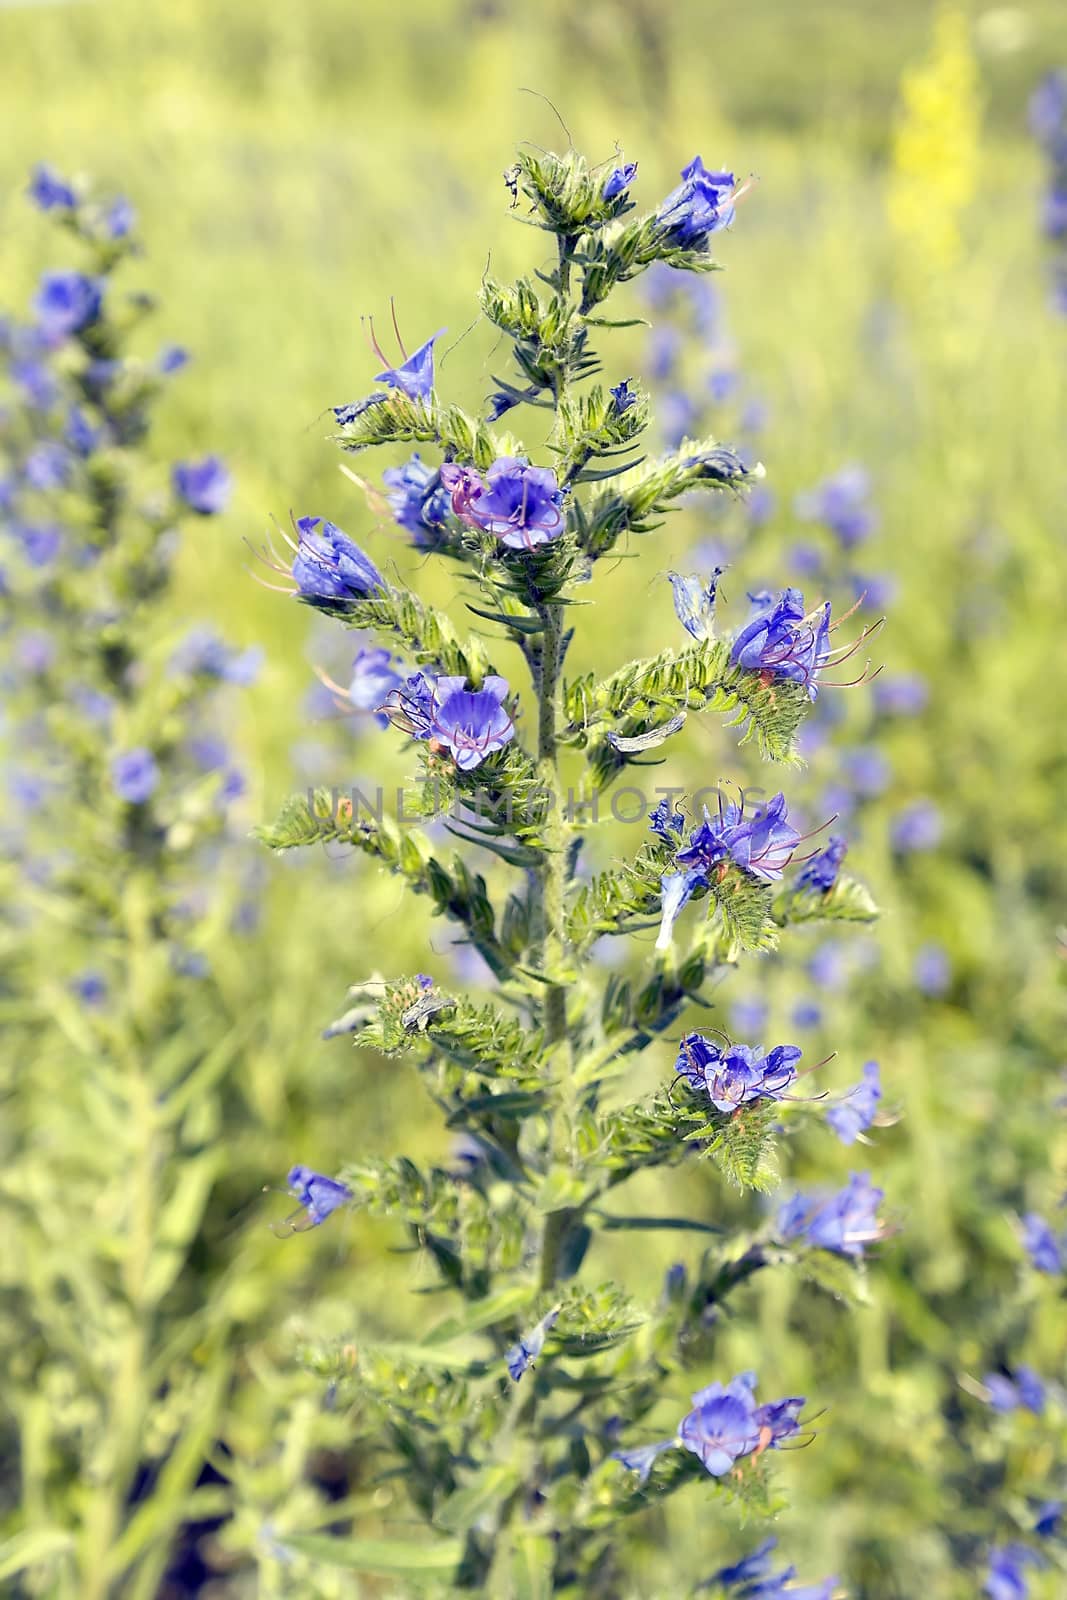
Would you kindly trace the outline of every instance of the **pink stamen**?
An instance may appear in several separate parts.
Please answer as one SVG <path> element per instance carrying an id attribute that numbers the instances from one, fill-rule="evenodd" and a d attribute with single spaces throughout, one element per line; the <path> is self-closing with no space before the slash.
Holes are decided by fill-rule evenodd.
<path id="1" fill-rule="evenodd" d="M 393 329 L 402 358 L 406 362 L 408 358 L 408 354 L 404 345 L 398 326 L 394 297 L 390 295 L 390 305 Z"/>

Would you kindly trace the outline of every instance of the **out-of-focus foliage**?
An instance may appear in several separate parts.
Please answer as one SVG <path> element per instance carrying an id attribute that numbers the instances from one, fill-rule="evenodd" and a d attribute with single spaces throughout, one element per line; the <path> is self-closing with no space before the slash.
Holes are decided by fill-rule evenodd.
<path id="1" fill-rule="evenodd" d="M 268 663 L 238 717 L 251 820 L 267 818 L 296 783 L 394 782 L 401 773 L 370 720 L 299 708 L 315 662 L 344 682 L 348 666 L 313 628 L 303 670 L 306 619 L 249 581 L 242 535 L 256 541 L 278 507 L 327 511 L 362 538 L 382 565 L 410 566 L 384 510 L 377 525 L 323 443 L 323 408 L 361 395 L 373 370 L 357 320 L 395 294 L 404 332 L 419 314 L 461 336 L 490 235 L 501 280 L 524 264 L 525 232 L 496 226 L 510 202 L 498 172 L 516 139 L 558 140 L 553 114 L 521 86 L 551 95 L 580 144 L 607 154 L 624 137 L 651 195 L 697 147 L 760 176 L 720 254 L 732 357 L 774 428 L 754 444 L 779 507 L 726 591 L 800 578 L 790 547 L 813 536 L 792 501 L 848 461 L 868 469 L 881 526 L 850 566 L 895 588 L 877 653 L 885 682 L 921 674 L 927 698 L 910 717 L 884 710 L 876 734 L 892 779 L 862 803 L 849 858 L 886 908 L 865 967 L 844 962 L 815 929 L 806 970 L 763 958 L 756 983 L 723 987 L 727 1016 L 766 988 L 771 1030 L 804 1002 L 823 1012 L 800 1042 L 839 1050 L 842 1086 L 878 1057 L 895 1125 L 875 1130 L 870 1161 L 899 1221 L 856 1318 L 770 1273 L 739 1293 L 736 1316 L 717 1333 L 725 1364 L 743 1368 L 753 1329 L 786 1388 L 826 1396 L 829 1414 L 790 1482 L 791 1511 L 777 1531 L 802 1572 L 838 1571 L 862 1600 L 972 1597 L 987 1544 L 1015 1538 L 1040 1493 L 1063 1498 L 1062 1449 L 1026 1409 L 999 1418 L 973 1388 L 1002 1363 L 1064 1383 L 1063 1301 L 1025 1266 L 1012 1217 L 1032 1208 L 1051 1216 L 1067 1182 L 1054 981 L 1064 882 L 1063 758 L 1055 680 L 1064 587 L 1063 369 L 1067 328 L 1048 303 L 1036 209 L 1041 159 L 1026 131 L 1026 99 L 1044 72 L 1067 58 L 1057 0 L 976 12 L 965 49 L 977 72 L 981 134 L 963 103 L 939 102 L 976 139 L 977 193 L 952 219 L 962 247 L 948 264 L 910 273 L 911 242 L 889 220 L 890 164 L 910 118 L 900 76 L 945 60 L 926 4 L 721 7 L 624 3 L 317 5 L 109 4 L 0 7 L 0 259 L 6 303 L 21 304 L 50 257 L 22 191 L 33 161 L 90 171 L 129 194 L 144 221 L 145 277 L 166 307 L 166 331 L 197 357 L 159 420 L 165 458 L 221 451 L 238 485 L 228 517 L 183 549 L 174 621 L 204 615 L 241 643 L 268 640 Z M 227 1108 L 219 1182 L 181 1294 L 197 1302 L 223 1281 L 235 1315 L 231 1401 L 220 1414 L 208 1482 L 232 1481 L 240 1513 L 224 1530 L 192 1529 L 175 1563 L 175 1586 L 210 1567 L 224 1594 L 288 1594 L 279 1539 L 391 1516 L 394 1487 L 362 1478 L 359 1453 L 293 1354 L 300 1338 L 402 1339 L 413 1272 L 375 1220 L 279 1242 L 265 1225 L 287 1202 L 258 1195 L 298 1157 L 335 1171 L 357 1133 L 370 1158 L 393 1150 L 399 1121 L 430 1162 L 444 1158 L 394 1064 L 372 1066 L 316 1034 L 344 984 L 421 965 L 445 980 L 462 952 L 382 874 L 326 854 L 267 883 L 261 934 L 212 952 L 233 1015 L 250 1029 Z M 685 511 L 628 560 L 605 562 L 598 656 L 655 655 L 673 621 L 668 587 L 654 575 L 721 528 Z M 681 1497 L 676 1521 L 648 1523 L 641 1593 L 679 1592 L 727 1556 Z M 605 1272 L 638 1284 L 699 1250 L 654 1236 L 605 1256 Z M 902 808 L 924 798 L 938 807 L 942 832 L 932 851 L 895 853 L 890 829 Z M 457 391 L 495 368 L 493 333 L 480 324 L 444 360 Z M 938 143 L 907 175 L 915 215 L 945 204 Z M 732 1202 L 699 1173 L 685 1177 L 689 1205 L 728 1222 Z M 846 698 L 844 744 L 866 741 L 874 685 Z M 9 1432 L 0 1468 L 6 1514 L 23 1489 Z M 78 1394 L 38 1397 L 65 1426 L 79 1426 Z M 642 330 L 632 331 L 627 370 L 652 380 Z M 51 1070 L 10 1049 L 12 1081 Z M 917 987 L 915 961 L 933 944 L 943 953 Z M 1033 1594 L 1058 1594 L 1052 1569 L 1030 1575 Z M 320 1581 L 323 1595 L 356 1593 L 348 1574 Z M 351 1274 L 369 1313 L 353 1330 Z M 63 1181 L 42 1147 L 38 1183 Z M 637 1179 L 654 1212 L 658 1178 Z M 671 766 L 672 783 L 708 779 Z"/>

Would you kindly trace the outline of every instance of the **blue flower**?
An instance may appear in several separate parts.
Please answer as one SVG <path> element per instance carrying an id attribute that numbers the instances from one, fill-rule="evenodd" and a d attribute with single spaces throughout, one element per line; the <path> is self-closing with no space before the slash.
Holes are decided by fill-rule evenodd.
<path id="1" fill-rule="evenodd" d="M 788 820 L 784 794 L 779 793 L 766 804 L 757 806 L 746 819 L 744 799 L 739 805 L 720 801 L 717 819 L 704 807 L 704 822 L 692 832 L 688 846 L 677 854 L 678 867 L 698 867 L 706 871 L 715 864 L 730 861 L 764 881 L 775 881 L 780 879 L 801 838 Z"/>
<path id="2" fill-rule="evenodd" d="M 830 835 L 824 849 L 807 863 L 796 879 L 797 889 L 825 894 L 830 892 L 836 884 L 841 864 L 847 851 L 847 842 L 842 835 Z"/>
<path id="3" fill-rule="evenodd" d="M 417 672 L 405 680 L 401 685 L 390 691 L 382 705 L 382 710 L 391 724 L 412 737 L 421 740 L 430 739 L 434 704 L 434 678 L 421 672 Z"/>
<path id="4" fill-rule="evenodd" d="M 50 635 L 40 630 L 26 630 L 16 640 L 14 654 L 16 665 L 23 671 L 33 676 L 44 675 L 54 663 L 56 653 L 56 643 Z"/>
<path id="5" fill-rule="evenodd" d="M 753 1374 L 745 1374 L 724 1385 L 715 1382 L 693 1395 L 693 1408 L 680 1423 L 678 1435 L 679 1444 L 699 1458 L 710 1475 L 718 1477 L 728 1472 L 736 1460 L 757 1450 L 760 1442 L 760 1431 L 753 1394 L 755 1379 Z"/>
<path id="6" fill-rule="evenodd" d="M 440 469 L 441 481 L 451 494 L 453 511 L 470 525 L 493 534 L 508 548 L 529 551 L 556 539 L 564 530 L 563 497 L 553 469 L 532 467 L 524 457 L 498 457 L 489 468 L 484 481 L 472 469 L 447 464 Z"/>
<path id="7" fill-rule="evenodd" d="M 671 389 L 660 397 L 659 417 L 664 439 L 670 449 L 677 449 L 689 436 L 696 423 L 698 413 L 694 401 L 684 390 Z"/>
<path id="8" fill-rule="evenodd" d="M 696 1092 L 705 1091 L 716 1109 L 724 1113 L 736 1111 L 741 1105 L 762 1099 L 778 1100 L 796 1079 L 796 1062 L 800 1060 L 803 1051 L 793 1045 L 778 1045 L 765 1054 L 762 1047 L 733 1044 L 721 1046 L 697 1033 L 689 1033 L 681 1039 L 675 1066 L 675 1073 L 684 1078 Z"/>
<path id="9" fill-rule="evenodd" d="M 616 415 L 621 415 L 637 402 L 638 394 L 630 388 L 630 379 L 625 379 L 609 390 L 613 401 L 613 409 Z"/>
<path id="10" fill-rule="evenodd" d="M 75 270 L 51 271 L 43 275 L 33 306 L 40 329 L 50 340 L 58 340 L 80 331 L 98 320 L 102 307 L 102 283 Z"/>
<path id="11" fill-rule="evenodd" d="M 628 1470 L 638 1474 L 639 1485 L 643 1486 L 647 1481 L 655 1461 L 661 1454 L 676 1447 L 676 1440 L 670 1439 L 644 1446 L 612 1452 L 610 1459 L 617 1460 Z"/>
<path id="12" fill-rule="evenodd" d="M 871 1186 L 869 1175 L 853 1173 L 845 1188 L 825 1199 L 799 1194 L 784 1203 L 778 1212 L 776 1228 L 783 1241 L 803 1238 L 810 1246 L 859 1259 L 864 1255 L 866 1245 L 883 1237 L 877 1214 L 878 1207 L 884 1197 L 884 1192 Z"/>
<path id="13" fill-rule="evenodd" d="M 558 1307 L 549 1312 L 542 1320 L 520 1338 L 519 1342 L 507 1351 L 505 1361 L 508 1373 L 512 1380 L 517 1382 L 541 1353 L 543 1348 L 546 1336 L 558 1319 L 559 1311 Z"/>
<path id="14" fill-rule="evenodd" d="M 988 1569 L 983 1591 L 989 1600 L 1027 1600 L 1029 1585 L 1025 1572 L 1026 1567 L 1037 1563 L 1037 1556 L 1021 1544 L 1013 1544 L 990 1549 Z"/>
<path id="15" fill-rule="evenodd" d="M 385 581 L 368 556 L 333 523 L 322 518 L 306 516 L 297 520 L 296 527 L 299 539 L 291 570 L 299 595 L 307 600 L 356 600 L 386 592 Z"/>
<path id="16" fill-rule="evenodd" d="M 929 799 L 920 799 L 911 803 L 896 814 L 891 822 L 890 835 L 893 848 L 899 853 L 923 852 L 935 849 L 939 843 L 942 835 L 942 818 L 939 808 Z"/>
<path id="17" fill-rule="evenodd" d="M 826 1121 L 843 1144 L 850 1145 L 855 1142 L 856 1138 L 872 1124 L 882 1095 L 878 1062 L 871 1061 L 865 1064 L 863 1071 L 863 1080 L 849 1092 L 846 1098 L 827 1112 Z"/>
<path id="18" fill-rule="evenodd" d="M 111 765 L 111 776 L 114 789 L 120 799 L 131 804 L 142 804 L 148 800 L 157 787 L 160 774 L 152 753 L 144 747 L 137 747 L 114 756 Z"/>
<path id="19" fill-rule="evenodd" d="M 684 828 L 685 817 L 683 813 L 672 808 L 670 800 L 665 796 L 648 815 L 650 831 L 666 842 L 673 842 L 675 836 L 680 836 Z"/>
<path id="20" fill-rule="evenodd" d="M 73 209 L 77 202 L 75 192 L 68 182 L 60 177 L 54 170 L 44 163 L 38 163 L 33 170 L 27 193 L 32 201 L 41 211 L 46 212 L 56 209 Z"/>
<path id="21" fill-rule="evenodd" d="M 434 360 L 433 345 L 445 330 L 441 328 L 423 344 L 399 368 L 387 368 L 376 376 L 374 381 L 384 383 L 390 388 L 398 389 L 411 399 L 424 399 L 430 395 L 434 386 Z"/>
<path id="22" fill-rule="evenodd" d="M 324 1222 L 335 1210 L 353 1199 L 352 1191 L 346 1184 L 318 1173 L 306 1166 L 298 1164 L 292 1167 L 287 1176 L 287 1186 L 290 1192 L 304 1209 L 309 1226 L 317 1226 Z"/>
<path id="23" fill-rule="evenodd" d="M 652 329 L 648 339 L 647 359 L 646 363 L 650 377 L 657 383 L 662 384 L 673 374 L 683 343 L 682 336 L 679 330 L 667 322 L 656 326 Z"/>
<path id="24" fill-rule="evenodd" d="M 172 482 L 175 493 L 192 511 L 204 516 L 222 513 L 229 501 L 233 487 L 231 475 L 218 456 L 208 456 L 197 462 L 183 462 L 175 464 L 172 470 Z"/>
<path id="25" fill-rule="evenodd" d="M 634 162 L 613 169 L 602 187 L 601 198 L 605 201 L 611 201 L 628 189 L 638 171 L 638 164 Z"/>
<path id="26" fill-rule="evenodd" d="M 717 566 L 707 584 L 696 576 L 685 576 L 671 572 L 668 577 L 671 584 L 675 613 L 685 629 L 693 638 L 701 642 L 712 639 L 714 631 L 714 613 L 717 595 L 718 582 L 723 570 Z"/>
<path id="27" fill-rule="evenodd" d="M 404 682 L 404 672 L 397 670 L 400 665 L 386 648 L 372 647 L 360 649 L 353 660 L 352 671 L 347 694 L 351 703 L 356 709 L 380 713 L 377 719 L 382 727 L 388 725 L 388 717 L 380 711 L 388 696 L 401 688 Z"/>
<path id="28" fill-rule="evenodd" d="M 1029 1212 L 1023 1218 L 1023 1243 L 1035 1270 L 1051 1274 L 1062 1272 L 1064 1264 L 1064 1249 L 1048 1222 L 1037 1213 Z"/>
<path id="29" fill-rule="evenodd" d="M 417 548 L 433 548 L 445 523 L 450 504 L 449 492 L 442 486 L 438 472 L 422 461 L 416 451 L 409 461 L 399 467 L 386 469 L 381 476 L 389 492 L 387 498 L 390 509 L 398 525 L 412 533 Z"/>
<path id="30" fill-rule="evenodd" d="M 669 244 L 686 249 L 701 249 L 710 234 L 728 226 L 734 221 L 735 211 L 733 203 L 736 192 L 735 175 L 726 171 L 706 171 L 700 156 L 696 156 L 681 172 L 682 182 L 661 204 L 655 217 Z"/>
<path id="31" fill-rule="evenodd" d="M 719 1569 L 712 1577 L 710 1582 L 718 1584 L 725 1588 L 739 1584 L 752 1582 L 769 1576 L 771 1569 L 771 1553 L 776 1549 L 778 1541 L 772 1536 L 738 1563 Z"/>
<path id="32" fill-rule="evenodd" d="M 698 888 L 706 888 L 708 884 L 707 872 L 701 867 L 695 866 L 684 871 L 661 876 L 661 924 L 655 947 L 658 951 L 669 948 L 672 941 L 673 927 L 678 915 Z"/>
<path id="33" fill-rule="evenodd" d="M 1040 1415 L 1044 1409 L 1046 1398 L 1046 1391 L 1044 1383 L 1035 1371 L 1028 1366 L 1021 1366 L 1015 1369 L 1015 1383 L 1021 1404 L 1036 1415 Z"/>
<path id="34" fill-rule="evenodd" d="M 441 676 L 434 681 L 428 736 L 444 745 L 452 754 L 460 771 L 473 770 L 490 754 L 503 748 L 514 737 L 514 724 L 503 703 L 508 693 L 507 680 L 494 676 L 486 677 L 480 690 L 471 690 L 463 676 Z"/>
<path id="35" fill-rule="evenodd" d="M 812 490 L 798 496 L 796 502 L 796 513 L 806 520 L 821 522 L 831 530 L 845 549 L 851 549 L 867 538 L 877 525 L 877 518 L 869 504 L 870 480 L 866 470 L 856 465 L 848 465 L 826 479 Z"/>
<path id="36" fill-rule="evenodd" d="M 739 996 L 731 1005 L 729 1014 L 731 1025 L 736 1032 L 743 1033 L 759 1033 L 765 1025 L 769 1014 L 769 1008 L 765 999 L 759 995 Z"/>
<path id="37" fill-rule="evenodd" d="M 734 638 L 730 660 L 748 670 L 767 674 L 803 685 L 814 702 L 818 693 L 817 677 L 830 655 L 830 606 L 829 601 L 806 615 L 801 591 L 787 587 L 776 599 L 769 595 L 752 596 L 757 608 L 751 620 Z"/>

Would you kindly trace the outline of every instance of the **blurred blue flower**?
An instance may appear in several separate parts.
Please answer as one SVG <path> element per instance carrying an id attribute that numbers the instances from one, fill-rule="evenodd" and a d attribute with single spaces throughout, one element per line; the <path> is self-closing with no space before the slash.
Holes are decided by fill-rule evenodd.
<path id="1" fill-rule="evenodd" d="M 812 490 L 797 496 L 794 509 L 801 518 L 822 523 L 832 531 L 844 548 L 850 549 L 866 539 L 875 528 L 877 520 L 869 501 L 870 481 L 868 473 L 858 465 L 848 465 L 824 480 Z"/>
<path id="2" fill-rule="evenodd" d="M 31 357 L 18 358 L 10 364 L 10 378 L 21 390 L 26 404 L 33 409 L 44 411 L 51 409 L 58 397 L 59 387 L 54 375 L 44 363 Z"/>
<path id="3" fill-rule="evenodd" d="M 909 716 L 919 714 L 926 706 L 929 699 L 929 690 L 925 679 L 920 674 L 903 674 L 889 678 L 879 677 L 872 686 L 873 699 L 876 710 L 885 715 Z"/>
<path id="4" fill-rule="evenodd" d="M 106 233 L 113 241 L 127 237 L 133 230 L 136 220 L 135 210 L 127 198 L 118 195 L 107 207 L 104 213 L 104 225 Z"/>
<path id="5" fill-rule="evenodd" d="M 244 687 L 250 686 L 256 681 L 264 658 L 262 647 L 250 647 L 242 651 L 229 646 L 208 624 L 193 627 L 172 655 L 170 662 L 171 670 L 191 676 L 200 675 Z"/>
<path id="6" fill-rule="evenodd" d="M 941 840 L 943 828 L 941 812 L 933 802 L 927 799 L 920 799 L 911 803 L 895 815 L 891 823 L 890 835 L 893 848 L 900 853 L 923 852 L 935 849 Z"/>
<path id="7" fill-rule="evenodd" d="M 76 196 L 72 186 L 45 163 L 38 163 L 33 170 L 30 183 L 27 191 L 30 198 L 41 211 L 46 212 L 56 209 L 72 209 L 76 204 Z"/>
<path id="8" fill-rule="evenodd" d="M 931 997 L 938 997 L 947 992 L 951 982 L 951 966 L 948 954 L 940 944 L 929 943 L 922 946 L 917 953 L 913 965 L 913 975 L 917 988 L 924 994 Z"/>
<path id="9" fill-rule="evenodd" d="M 231 474 L 218 456 L 208 456 L 197 462 L 182 462 L 175 464 L 172 470 L 172 482 L 175 494 L 193 511 L 201 515 L 215 515 L 224 511 L 232 493 L 233 484 Z"/>
<path id="10" fill-rule="evenodd" d="M 648 1479 L 655 1461 L 661 1454 L 676 1447 L 676 1442 L 673 1438 L 652 1444 L 612 1452 L 610 1459 L 618 1460 L 627 1470 L 638 1473 L 639 1485 L 644 1485 Z"/>
<path id="11" fill-rule="evenodd" d="M 1051 1500 L 1039 1505 L 1036 1512 L 1033 1532 L 1040 1537 L 1050 1537 L 1060 1532 L 1060 1522 L 1064 1509 L 1064 1502 Z"/>
<path id="12" fill-rule="evenodd" d="M 1028 107 L 1030 131 L 1039 142 L 1047 146 L 1052 146 L 1058 152 L 1060 139 L 1067 128 L 1067 70 L 1060 68 L 1051 71 L 1044 77 L 1032 93 Z"/>
<path id="13" fill-rule="evenodd" d="M 883 1234 L 876 1212 L 885 1194 L 871 1185 L 869 1175 L 853 1173 L 842 1190 L 826 1198 L 799 1193 L 784 1203 L 778 1211 L 776 1226 L 779 1237 L 787 1241 L 803 1238 L 810 1246 L 858 1259 L 864 1255 L 866 1245 L 879 1239 Z"/>
<path id="14" fill-rule="evenodd" d="M 141 804 L 148 800 L 158 785 L 159 769 L 151 752 L 143 747 L 137 747 L 118 754 L 111 761 L 111 776 L 114 789 L 119 798 L 128 803 Z"/>
<path id="15" fill-rule="evenodd" d="M 794 1006 L 791 1013 L 791 1020 L 796 1027 L 816 1027 L 821 1023 L 823 1014 L 822 1009 L 818 1004 L 810 1001 L 801 1001 Z"/>
<path id="16" fill-rule="evenodd" d="M 843 1144 L 850 1145 L 871 1125 L 877 1113 L 877 1108 L 882 1096 L 878 1062 L 870 1061 L 864 1065 L 862 1082 L 849 1091 L 845 1100 L 827 1110 L 826 1121 Z"/>
<path id="17" fill-rule="evenodd" d="M 34 676 L 41 675 L 48 671 L 54 662 L 56 654 L 56 644 L 51 636 L 39 630 L 27 630 L 18 636 L 14 649 L 15 664 L 26 673 Z"/>
<path id="18" fill-rule="evenodd" d="M 653 327 L 649 334 L 646 349 L 646 362 L 649 376 L 656 384 L 662 384 L 673 374 L 683 344 L 681 332 L 669 323 L 661 323 Z"/>
<path id="19" fill-rule="evenodd" d="M 884 752 L 876 745 L 865 745 L 843 750 L 840 758 L 844 773 L 855 791 L 864 798 L 873 798 L 883 793 L 892 779 L 892 767 Z"/>
<path id="20" fill-rule="evenodd" d="M 769 1013 L 768 1003 L 761 995 L 752 995 L 739 997 L 732 1002 L 729 1013 L 731 1026 L 734 1031 L 743 1034 L 752 1034 L 760 1032 L 765 1026 Z"/>
<path id="21" fill-rule="evenodd" d="M 664 439 L 669 448 L 676 450 L 690 434 L 697 420 L 697 409 L 691 397 L 684 390 L 672 389 L 661 395 L 659 405 L 659 419 Z"/>
<path id="22" fill-rule="evenodd" d="M 71 459 L 66 449 L 57 441 L 43 440 L 34 445 L 25 458 L 24 469 L 26 480 L 33 489 L 44 492 L 56 489 L 66 483 L 71 471 Z"/>
<path id="23" fill-rule="evenodd" d="M 187 350 L 181 346 L 171 345 L 163 347 L 157 358 L 158 369 L 162 375 L 173 375 L 187 365 L 191 359 Z"/>
<path id="24" fill-rule="evenodd" d="M 104 1004 L 108 994 L 108 985 L 102 973 L 96 969 L 88 969 L 71 980 L 70 985 L 71 990 L 87 1007 L 96 1008 Z"/>
<path id="25" fill-rule="evenodd" d="M 33 306 L 39 328 L 49 339 L 58 340 L 78 332 L 98 320 L 102 307 L 102 286 L 99 281 L 73 270 L 50 271 L 43 275 Z"/>
<path id="26" fill-rule="evenodd" d="M 1037 1563 L 1036 1555 L 1021 1544 L 1003 1546 L 990 1549 L 988 1570 L 982 1592 L 991 1600 L 1027 1600 L 1029 1585 L 1025 1572 L 1026 1567 Z"/>
<path id="27" fill-rule="evenodd" d="M 84 458 L 89 456 L 98 448 L 102 435 L 102 431 L 94 426 L 81 408 L 75 405 L 68 410 L 65 432 L 66 443 L 75 454 Z"/>
<path id="28" fill-rule="evenodd" d="M 347 692 L 348 698 L 356 709 L 376 712 L 379 725 L 388 726 L 388 717 L 380 710 L 388 695 L 402 686 L 406 675 L 399 661 L 386 649 L 380 647 L 360 648 L 353 661 L 350 681 Z"/>
<path id="29" fill-rule="evenodd" d="M 290 569 L 300 597 L 309 600 L 353 600 L 362 599 L 386 591 L 385 581 L 368 556 L 333 523 L 319 517 L 306 516 L 297 520 L 298 546 Z"/>
<path id="30" fill-rule="evenodd" d="M 59 528 L 51 525 L 18 525 L 15 531 L 28 563 L 35 568 L 42 568 L 52 563 L 58 554 L 62 544 L 62 533 Z"/>
<path id="31" fill-rule="evenodd" d="M 1045 1273 L 1054 1274 L 1064 1270 L 1064 1249 L 1048 1222 L 1037 1213 L 1029 1212 L 1022 1218 L 1023 1244 L 1035 1269 Z"/>

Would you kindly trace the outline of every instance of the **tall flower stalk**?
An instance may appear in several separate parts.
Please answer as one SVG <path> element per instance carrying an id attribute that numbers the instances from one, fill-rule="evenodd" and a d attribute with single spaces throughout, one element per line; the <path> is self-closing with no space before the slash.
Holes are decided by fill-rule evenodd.
<path id="1" fill-rule="evenodd" d="M 370 1452 L 403 1461 L 406 1493 L 433 1533 L 426 1545 L 292 1532 L 277 1536 L 287 1562 L 436 1576 L 450 1591 L 616 1594 L 628 1568 L 622 1521 L 698 1478 L 754 1508 L 771 1509 L 768 1458 L 804 1433 L 802 1397 L 758 1399 L 755 1372 L 695 1382 L 684 1369 L 711 1356 L 718 1308 L 754 1274 L 813 1253 L 831 1260 L 837 1289 L 881 1234 L 878 1190 L 859 1174 L 841 1195 L 803 1195 L 669 1273 L 659 1301 L 587 1275 L 586 1259 L 615 1232 L 709 1231 L 702 1218 L 621 1214 L 611 1200 L 636 1173 L 706 1156 L 741 1190 L 774 1187 L 774 1132 L 803 1112 L 796 1047 L 720 1040 L 706 1028 L 714 980 L 746 953 L 769 949 L 792 922 L 854 920 L 861 888 L 840 875 L 836 846 L 805 879 L 786 873 L 820 851 L 791 824 L 784 793 L 759 806 L 707 790 L 679 809 L 675 791 L 648 790 L 639 845 L 598 875 L 582 872 L 584 836 L 623 775 L 680 735 L 688 717 L 719 710 L 768 760 L 791 761 L 796 732 L 837 658 L 828 606 L 808 616 L 789 590 L 756 626 L 719 633 L 714 588 L 683 596 L 688 645 L 618 666 L 606 677 L 564 677 L 578 604 L 605 554 L 652 532 L 690 491 L 743 494 L 761 473 L 716 439 L 686 439 L 660 458 L 637 457 L 650 408 L 629 377 L 605 385 L 592 340 L 613 325 L 600 310 L 612 292 L 656 263 L 687 273 L 713 270 L 709 240 L 733 221 L 742 185 L 694 159 L 671 194 L 643 215 L 631 199 L 636 163 L 598 171 L 574 154 L 523 153 L 507 178 L 523 218 L 556 240 L 553 265 L 511 284 L 483 281 L 482 314 L 510 340 L 515 371 L 495 378 L 484 421 L 440 397 L 430 341 L 378 375 L 383 388 L 334 408 L 343 450 L 411 443 L 441 456 L 387 469 L 390 507 L 417 547 L 458 564 L 482 631 L 463 635 L 449 617 L 390 580 L 345 532 L 327 523 L 311 570 L 302 517 L 293 549 L 268 555 L 306 603 L 380 639 L 407 664 L 378 708 L 420 755 L 419 782 L 404 795 L 404 817 L 443 818 L 452 835 L 522 875 L 516 888 L 488 882 L 463 853 L 446 856 L 427 834 L 322 789 L 293 799 L 261 836 L 274 850 L 338 840 L 364 851 L 457 925 L 494 972 L 499 996 L 479 1006 L 428 977 L 360 980 L 350 1010 L 326 1031 L 416 1063 L 448 1127 L 464 1139 L 459 1168 L 361 1156 L 332 1177 L 301 1164 L 289 1174 L 300 1226 L 319 1226 L 348 1205 L 398 1219 L 460 1305 L 419 1342 L 398 1347 L 361 1329 L 350 1343 L 309 1342 L 303 1353 Z M 692 1014 L 659 1092 L 642 1100 L 619 1098 L 632 1059 L 673 1032 Z M 660 927 L 633 977 L 597 972 L 595 943 Z M 521 406 L 551 416 L 543 466 L 518 436 L 493 428 Z M 534 691 L 529 741 L 519 696 L 489 657 L 505 647 L 519 652 Z M 729 1590 L 731 1567 L 708 1581 Z"/>

